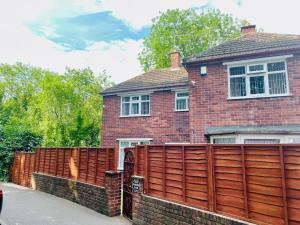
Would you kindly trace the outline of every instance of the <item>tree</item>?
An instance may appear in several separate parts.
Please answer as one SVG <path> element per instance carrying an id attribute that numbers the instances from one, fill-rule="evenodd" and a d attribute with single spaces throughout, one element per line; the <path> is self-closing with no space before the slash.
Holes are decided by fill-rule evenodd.
<path id="1" fill-rule="evenodd" d="M 212 10 L 200 13 L 193 9 L 183 10 L 176 9 L 172 10 L 169 10 L 157 17 L 153 19 L 153 23 L 151 27 L 149 36 L 144 39 L 142 52 L 139 55 L 139 60 L 145 71 L 153 69 L 164 68 L 170 66 L 169 54 L 174 49 L 179 50 L 182 56 L 186 57 L 201 53 L 201 52 L 222 42 L 239 36 L 240 27 L 247 22 L 231 17 L 233 16 L 222 13 L 218 10 Z"/>
<path id="2" fill-rule="evenodd" d="M 46 146 L 50 147 L 65 146 L 71 147 L 80 146 L 100 146 L 100 135 L 102 116 L 102 99 L 99 92 L 112 85 L 110 78 L 105 71 L 96 74 L 88 68 L 80 70 L 67 68 L 65 74 L 60 74 L 23 64 L 18 63 L 14 65 L 4 64 L 0 65 L 0 180 L 6 180 L 15 150 L 23 150 L 28 151 L 33 149 L 37 146 Z"/>

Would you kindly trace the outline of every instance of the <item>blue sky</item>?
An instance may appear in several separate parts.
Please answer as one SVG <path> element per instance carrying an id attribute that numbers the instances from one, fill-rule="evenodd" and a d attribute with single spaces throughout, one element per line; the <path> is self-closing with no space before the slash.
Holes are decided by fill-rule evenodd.
<path id="1" fill-rule="evenodd" d="M 138 54 L 141 50 L 143 38 L 148 34 L 152 18 L 169 9 L 178 8 L 184 9 L 191 8 L 199 9 L 205 7 L 215 8 L 239 18 L 247 20 L 268 32 L 300 34 L 300 27 L 297 23 L 300 19 L 297 1 L 289 0 L 282 1 L 260 0 L 133 0 L 32 0 L 23 1 L 11 0 L 1 2 L 0 15 L 0 28 L 1 32 L 0 39 L 0 63 L 14 63 L 18 61 L 53 70 L 59 72 L 63 72 L 66 66 L 78 68 L 90 67 L 96 72 L 107 71 L 115 82 L 120 82 L 139 74 L 142 70 L 137 59 Z"/>

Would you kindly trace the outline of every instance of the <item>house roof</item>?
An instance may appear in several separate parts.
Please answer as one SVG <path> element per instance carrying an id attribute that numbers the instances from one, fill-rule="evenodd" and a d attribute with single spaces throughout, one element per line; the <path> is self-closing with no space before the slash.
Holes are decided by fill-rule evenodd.
<path id="1" fill-rule="evenodd" d="M 228 134 L 243 134 L 241 133 L 248 134 L 267 134 L 265 133 L 272 134 L 299 134 L 300 132 L 300 125 L 267 125 L 265 126 L 229 126 L 211 127 L 207 128 L 205 133 L 209 136 L 209 135 Z"/>
<path id="2" fill-rule="evenodd" d="M 184 60 L 184 64 L 199 62 L 204 62 L 223 59 L 226 58 L 240 57 L 250 55 L 262 53 L 269 53 L 279 51 L 284 51 L 289 50 L 300 49 L 300 35 L 281 34 L 255 32 L 243 35 L 235 39 L 227 41 L 215 47 L 209 49 L 205 51 L 198 55 L 187 58 Z"/>
<path id="3" fill-rule="evenodd" d="M 110 95 L 119 93 L 123 92 L 134 91 L 154 89 L 158 89 L 165 88 L 180 86 L 188 86 L 188 75 L 186 70 L 182 67 L 177 68 L 170 68 L 154 70 L 145 73 L 123 82 L 105 90 L 100 94 L 105 95 Z"/>

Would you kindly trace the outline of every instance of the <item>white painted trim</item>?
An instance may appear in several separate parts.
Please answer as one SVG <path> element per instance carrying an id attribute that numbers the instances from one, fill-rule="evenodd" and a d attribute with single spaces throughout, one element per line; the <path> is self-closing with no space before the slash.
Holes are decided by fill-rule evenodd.
<path id="1" fill-rule="evenodd" d="M 223 134 L 225 135 L 211 135 L 210 138 L 210 143 L 213 144 L 213 139 L 216 138 L 236 138 L 236 144 L 244 144 L 244 141 L 247 139 L 279 139 L 281 144 L 293 143 L 293 139 L 300 138 L 300 135 L 279 134 L 243 134 L 229 135 Z"/>
<path id="2" fill-rule="evenodd" d="M 237 141 L 238 135 L 213 135 L 211 136 L 210 137 L 210 143 L 213 144 L 214 144 L 213 141 L 214 139 L 219 138 L 235 138 L 235 142 L 238 143 L 238 139 Z"/>
<path id="3" fill-rule="evenodd" d="M 142 96 L 144 95 L 128 95 L 120 96 L 120 116 L 121 118 L 134 117 L 146 117 L 151 115 L 151 95 L 149 94 L 143 94 L 149 96 L 149 100 L 142 100 Z M 129 103 L 129 115 L 122 115 L 122 109 L 123 105 L 122 98 L 124 97 L 128 97 L 130 98 L 129 102 L 123 102 L 125 103 Z M 149 113 L 147 114 L 141 114 L 141 108 L 142 102 L 149 102 Z M 131 114 L 131 107 L 133 103 L 138 103 L 139 105 L 139 113 L 137 114 Z M 132 97 L 139 97 L 139 100 L 137 101 L 131 101 Z"/>
<path id="4" fill-rule="evenodd" d="M 187 88 L 172 88 L 171 91 L 176 92 L 189 92 L 189 89 Z"/>
<path id="5" fill-rule="evenodd" d="M 124 97 L 129 97 L 135 95 L 149 95 L 155 91 L 131 91 L 133 92 L 128 92 L 120 94 L 117 94 L 117 96 Z"/>
<path id="6" fill-rule="evenodd" d="M 118 159 L 119 157 L 118 164 L 118 170 L 123 170 L 124 158 L 125 154 L 124 156 L 124 148 L 121 148 L 121 142 L 128 142 L 130 146 L 129 147 L 131 146 L 132 142 L 138 142 L 138 144 L 141 142 L 148 142 L 152 141 L 152 138 L 119 138 L 115 140 L 119 141 L 118 142 L 119 150 L 119 155 Z"/>
<path id="7" fill-rule="evenodd" d="M 183 145 L 190 144 L 190 142 L 166 142 L 165 145 Z"/>
<path id="8" fill-rule="evenodd" d="M 189 110 L 189 104 L 190 100 L 189 91 L 179 91 L 175 92 L 175 112 L 188 112 Z M 177 109 L 177 100 L 179 99 L 183 99 L 187 101 L 187 108 L 185 109 Z M 178 94 L 181 93 L 188 93 L 188 96 L 184 97 L 177 97 L 177 93 Z"/>
<path id="9" fill-rule="evenodd" d="M 119 141 L 151 141 L 154 139 L 152 138 L 119 138 L 115 140 Z"/>
<path id="10" fill-rule="evenodd" d="M 289 58 L 293 57 L 295 55 L 291 54 L 289 55 L 285 55 L 269 57 L 259 58 L 245 60 L 233 61 L 223 62 L 223 65 L 233 65 L 242 64 L 255 63 L 271 61 L 283 60 Z"/>
<path id="11" fill-rule="evenodd" d="M 286 60 L 281 58 L 281 60 L 272 60 L 266 61 L 262 64 L 264 64 L 265 72 L 253 73 L 248 74 L 248 65 L 252 65 L 257 63 L 247 64 L 242 64 L 227 66 L 227 78 L 228 86 L 227 84 L 228 90 L 227 98 L 228 100 L 241 99 L 252 99 L 259 98 L 274 97 L 278 97 L 291 96 L 288 75 L 288 67 L 287 62 Z M 287 92 L 283 94 L 270 94 L 269 91 L 269 74 L 277 73 L 281 73 L 279 72 L 283 72 L 287 75 L 285 76 L 286 82 L 286 90 Z M 231 91 L 230 86 L 230 79 L 233 78 L 237 78 L 239 77 L 245 77 L 246 89 L 246 96 L 241 96 L 231 97 L 230 95 Z M 250 94 L 250 77 L 254 77 L 257 76 L 263 76 L 264 78 L 264 87 L 265 93 L 257 94 Z M 267 68 L 267 64 L 269 63 L 273 63 L 276 62 L 284 62 L 285 64 L 285 69 L 284 71 L 280 71 L 268 72 Z M 242 75 L 230 76 L 230 68 L 235 67 L 237 66 L 241 66 L 245 67 L 245 74 Z"/>

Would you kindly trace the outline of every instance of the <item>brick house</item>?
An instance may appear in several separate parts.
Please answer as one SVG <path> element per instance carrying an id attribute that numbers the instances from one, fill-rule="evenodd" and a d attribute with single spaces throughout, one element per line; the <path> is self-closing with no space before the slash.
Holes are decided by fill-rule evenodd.
<path id="1" fill-rule="evenodd" d="M 119 158 L 123 159 L 123 148 L 139 144 L 144 144 L 151 143 L 155 144 L 162 143 L 189 143 L 189 115 L 188 108 L 189 104 L 188 87 L 188 75 L 185 69 L 181 65 L 180 55 L 177 51 L 170 54 L 172 67 L 168 68 L 151 71 L 135 77 L 108 89 L 102 92 L 104 108 L 103 111 L 102 146 L 113 146 L 119 144 L 120 152 Z M 122 169 L 123 164 L 120 160 L 118 169 Z"/>
<path id="2" fill-rule="evenodd" d="M 104 98 L 103 128 L 102 141 L 104 146 L 110 146 L 118 143 L 121 148 L 139 143 L 258 143 L 300 143 L 300 74 L 300 36 L 256 32 L 255 25 L 242 27 L 240 37 L 223 43 L 198 55 L 184 59 L 181 66 L 180 54 L 176 52 L 171 53 L 171 67 L 166 69 L 150 71 L 106 90 L 102 93 Z"/>

